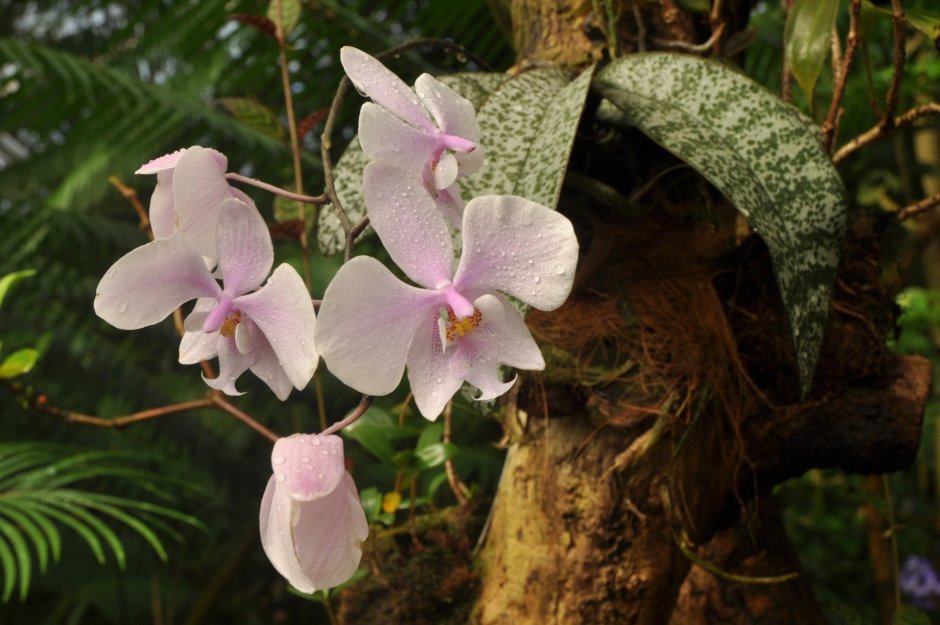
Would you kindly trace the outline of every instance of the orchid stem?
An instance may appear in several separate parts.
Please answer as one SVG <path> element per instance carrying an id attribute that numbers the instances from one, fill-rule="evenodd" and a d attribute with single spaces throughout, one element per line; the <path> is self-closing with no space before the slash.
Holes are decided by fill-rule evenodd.
<path id="1" fill-rule="evenodd" d="M 452 459 L 448 457 L 444 463 L 447 480 L 450 487 L 459 505 L 464 506 L 468 501 L 469 489 L 460 479 L 455 470 Z M 442 438 L 443 443 L 446 445 L 451 442 L 452 431 L 453 399 L 446 406 L 444 412 L 444 428 Z"/>
<path id="2" fill-rule="evenodd" d="M 368 395 L 363 396 L 356 408 L 346 417 L 342 420 L 333 424 L 321 432 L 322 436 L 331 435 L 337 432 L 358 420 L 368 409 L 372 405 L 373 397 Z"/>
<path id="3" fill-rule="evenodd" d="M 262 181 L 235 173 L 230 172 L 225 174 L 226 178 L 232 180 L 248 184 L 286 198 L 297 201 L 303 204 L 320 205 L 326 204 L 329 201 L 325 195 L 313 196 L 288 191 Z"/>
<path id="4" fill-rule="evenodd" d="M 228 413 L 254 430 L 272 442 L 275 442 L 281 437 L 273 432 L 233 405 L 223 398 L 220 393 L 213 393 L 210 401 L 218 408 Z"/>
<path id="5" fill-rule="evenodd" d="M 139 228 L 147 233 L 148 239 L 153 240 L 154 238 L 149 217 L 140 200 L 134 188 L 127 186 L 116 176 L 110 176 L 107 180 L 120 192 L 123 197 L 129 201 L 137 214 L 139 219 Z"/>

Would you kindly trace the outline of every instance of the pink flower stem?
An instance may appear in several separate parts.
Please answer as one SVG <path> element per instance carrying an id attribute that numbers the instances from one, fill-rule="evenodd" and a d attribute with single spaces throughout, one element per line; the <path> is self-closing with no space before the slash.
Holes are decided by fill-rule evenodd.
<path id="1" fill-rule="evenodd" d="M 358 420 L 367 410 L 371 405 L 374 397 L 367 395 L 363 395 L 362 399 L 354 410 L 346 417 L 342 420 L 335 423 L 321 432 L 321 435 L 330 435 L 335 433 Z"/>
<path id="2" fill-rule="evenodd" d="M 307 204 L 322 205 L 329 203 L 328 199 L 325 195 L 313 196 L 291 192 L 253 178 L 230 172 L 225 174 L 225 178 L 257 187 L 283 197 Z"/>

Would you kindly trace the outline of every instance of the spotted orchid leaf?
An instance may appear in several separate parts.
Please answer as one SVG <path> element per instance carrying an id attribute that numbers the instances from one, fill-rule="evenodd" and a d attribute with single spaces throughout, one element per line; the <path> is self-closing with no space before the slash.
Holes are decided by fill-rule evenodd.
<path id="1" fill-rule="evenodd" d="M 522 73 L 503 82 L 483 103 L 478 112 L 482 144 L 487 150 L 487 157 L 478 173 L 460 181 L 461 191 L 468 198 L 486 194 L 517 195 L 554 209 L 558 201 L 576 131 L 593 73 L 592 67 L 573 79 L 570 73 L 554 68 L 541 68 Z"/>
<path id="2" fill-rule="evenodd" d="M 653 53 L 632 55 L 616 61 L 599 73 L 594 86 L 645 134 L 699 171 L 743 214 L 768 245 L 796 347 L 802 393 L 806 394 L 811 384 L 824 333 L 830 297 L 845 229 L 847 202 L 843 183 L 804 115 L 744 75 L 722 64 L 680 54 Z"/>
<path id="3" fill-rule="evenodd" d="M 351 221 L 356 222 L 366 215 L 366 209 L 362 194 L 363 170 L 369 161 L 361 148 L 358 137 L 354 137 L 340 159 L 334 171 L 334 182 L 338 196 Z M 508 79 L 504 74 L 496 73 L 474 72 L 476 73 L 461 73 L 437 77 L 437 79 L 471 102 L 475 110 L 479 109 L 485 98 L 500 84 Z M 318 244 L 323 254 L 330 255 L 341 252 L 345 249 L 345 236 L 339 219 L 334 210 L 327 208 L 320 212 L 318 220 Z M 367 233 L 373 232 L 368 228 Z"/>

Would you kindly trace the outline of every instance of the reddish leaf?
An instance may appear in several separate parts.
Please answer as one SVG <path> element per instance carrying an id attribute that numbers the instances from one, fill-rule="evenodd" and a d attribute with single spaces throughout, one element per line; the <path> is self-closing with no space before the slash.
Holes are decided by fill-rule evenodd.
<path id="1" fill-rule="evenodd" d="M 330 109 L 324 108 L 309 114 L 306 116 L 298 123 L 297 128 L 299 139 L 302 140 L 308 132 L 312 130 L 317 124 L 325 118 Z"/>
<path id="2" fill-rule="evenodd" d="M 236 21 L 252 27 L 272 37 L 276 37 L 276 25 L 272 20 L 265 16 L 241 13 L 229 14 L 226 19 Z"/>

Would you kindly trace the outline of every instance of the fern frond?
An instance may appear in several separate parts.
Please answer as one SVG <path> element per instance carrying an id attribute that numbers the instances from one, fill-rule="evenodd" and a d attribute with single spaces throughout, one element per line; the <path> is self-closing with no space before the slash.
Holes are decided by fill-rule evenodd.
<path id="1" fill-rule="evenodd" d="M 171 485 L 179 488 L 179 483 L 141 465 L 141 461 L 154 458 L 119 450 L 80 452 L 70 447 L 43 443 L 0 443 L 0 562 L 4 577 L 2 601 L 9 601 L 19 581 L 19 597 L 26 598 L 33 573 L 33 552 L 41 574 L 46 571 L 50 560 L 57 561 L 61 553 L 61 536 L 57 525 L 68 527 L 86 542 L 99 563 L 106 561 L 103 544 L 107 544 L 121 569 L 126 565 L 126 555 L 122 540 L 106 521 L 116 522 L 129 528 L 146 542 L 163 561 L 169 556 L 154 526 L 177 539 L 182 537 L 166 520 L 203 528 L 198 519 L 163 505 L 73 487 L 76 482 L 101 479 L 122 481 L 131 484 L 145 483 L 148 490 L 168 499 Z"/>

